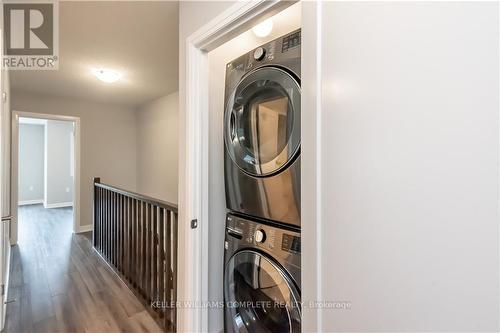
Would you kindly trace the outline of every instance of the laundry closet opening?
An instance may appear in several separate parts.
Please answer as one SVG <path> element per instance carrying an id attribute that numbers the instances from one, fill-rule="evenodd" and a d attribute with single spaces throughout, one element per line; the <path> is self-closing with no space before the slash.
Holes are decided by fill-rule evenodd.
<path id="1" fill-rule="evenodd" d="M 267 279 L 269 290 L 273 288 L 290 291 L 289 295 L 277 293 L 274 301 L 287 302 L 300 301 L 300 80 L 301 4 L 297 2 L 208 53 L 209 91 L 209 193 L 208 296 L 208 302 L 257 302 L 271 299 L 264 289 L 248 287 L 242 270 L 246 269 L 261 272 L 261 282 Z M 296 331 L 300 326 L 300 312 L 286 308 L 269 308 L 264 311 L 249 308 L 243 311 L 230 313 L 227 307 L 208 307 L 208 331 L 218 332 L 225 328 L 230 333 L 235 320 L 243 322 L 249 332 L 273 329 L 275 331 Z M 243 253 L 226 237 L 233 237 L 237 241 L 248 239 L 249 232 L 255 248 Z M 263 246 L 281 251 L 276 256 L 286 257 L 287 263 L 283 264 L 270 252 L 262 256 Z M 229 285 L 238 285 L 238 293 L 231 289 Z M 236 233 L 228 236 L 226 227 Z M 252 262 L 260 262 L 259 266 L 250 267 Z"/>

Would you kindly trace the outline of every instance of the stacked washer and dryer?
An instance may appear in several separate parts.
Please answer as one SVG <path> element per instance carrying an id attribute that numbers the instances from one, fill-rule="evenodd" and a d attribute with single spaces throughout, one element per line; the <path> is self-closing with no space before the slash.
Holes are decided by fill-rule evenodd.
<path id="1" fill-rule="evenodd" d="M 301 31 L 297 30 L 263 45 L 229 63 L 226 69 L 224 126 L 226 203 L 229 210 L 226 221 L 224 266 L 225 332 L 301 332 L 301 292 L 300 184 L 301 92 L 300 82 L 301 72 Z"/>

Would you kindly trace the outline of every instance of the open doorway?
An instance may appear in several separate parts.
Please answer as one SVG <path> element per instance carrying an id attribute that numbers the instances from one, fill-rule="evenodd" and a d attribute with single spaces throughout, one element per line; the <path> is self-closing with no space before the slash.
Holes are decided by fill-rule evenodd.
<path id="1" fill-rule="evenodd" d="M 243 290 L 245 282 L 238 286 L 236 275 L 249 282 L 246 275 L 250 270 L 265 272 L 265 268 L 255 267 L 241 274 L 231 264 L 238 258 L 240 247 L 227 230 L 233 229 L 231 212 L 244 207 L 268 209 L 270 202 L 297 216 L 298 188 L 295 184 L 301 179 L 285 173 L 280 181 L 270 180 L 271 187 L 239 178 L 239 170 L 247 174 L 241 166 L 247 163 L 263 170 L 258 163 L 264 151 L 272 155 L 284 150 L 278 146 L 291 131 L 291 123 L 300 125 L 300 89 L 294 75 L 300 76 L 300 36 L 302 3 L 283 2 L 270 9 L 271 2 L 263 2 L 261 6 L 244 7 L 236 4 L 224 12 L 224 23 L 212 21 L 186 38 L 186 64 L 185 118 L 181 118 L 181 123 L 185 121 L 187 133 L 197 133 L 193 136 L 187 135 L 185 158 L 181 163 L 180 190 L 184 209 L 180 211 L 180 220 L 200 220 L 198 231 L 193 231 L 183 223 L 179 224 L 180 240 L 190 251 L 182 254 L 185 265 L 179 270 L 190 277 L 179 291 L 183 298 L 240 303 L 241 298 L 254 298 L 253 293 L 266 293 L 253 286 L 248 293 L 233 293 L 233 288 Z M 182 313 L 179 328 L 186 331 L 221 331 L 228 327 L 238 330 L 242 316 L 220 307 L 206 307 Z M 259 331 L 266 330 L 287 331 L 286 325 L 293 326 L 292 321 L 276 323 L 269 311 L 264 321 L 249 321 L 247 326 Z M 267 245 L 258 241 L 244 245 L 246 251 L 256 244 L 271 251 L 282 249 L 279 228 L 270 231 Z M 294 273 L 286 268 L 282 274 L 264 273 L 283 277 L 301 288 L 299 271 Z M 269 253 L 269 258 L 249 258 L 250 265 L 259 265 L 263 262 L 270 263 L 279 256 Z M 250 221 L 238 221 L 237 230 L 257 230 Z M 236 145 L 247 141 L 247 146 L 239 150 L 242 154 L 238 156 L 230 154 L 240 149 Z M 252 205 L 240 204 L 243 196 L 253 199 Z M 261 226 L 269 222 L 268 215 L 257 218 Z M 277 287 L 281 290 L 288 290 L 290 299 L 298 293 L 290 288 Z M 247 309 L 258 318 L 260 309 Z M 246 237 L 243 231 L 241 239 L 255 239 L 253 235 Z M 245 212 L 247 217 L 256 213 L 257 209 L 252 212 Z M 289 210 L 288 202 L 293 202 L 295 207 Z M 241 165 L 232 164 L 241 157 Z M 283 161 L 274 165 L 292 165 Z M 266 27 L 266 33 L 261 33 L 260 27 Z M 274 192 L 284 188 L 283 195 Z M 254 80 L 249 85 L 244 77 Z M 251 150 L 262 144 L 253 154 Z M 247 93 L 250 98 L 239 98 Z M 251 105 L 261 101 L 257 108 Z M 275 265 L 285 267 L 285 262 Z M 286 285 L 275 280 L 276 285 Z M 264 178 L 252 176 L 252 180 Z M 242 115 L 250 115 L 246 120 Z M 278 300 L 276 293 L 272 298 Z M 300 239 L 298 233 L 293 236 Z M 274 66 L 277 71 L 270 70 Z M 263 74 L 258 78 L 253 76 Z"/>
<path id="2" fill-rule="evenodd" d="M 79 191 L 78 152 L 78 136 L 79 118 L 52 116 L 14 112 L 13 125 L 13 204 L 14 220 L 11 237 L 13 243 L 31 236 L 35 230 L 38 234 L 43 233 L 44 227 L 67 233 L 78 232 Z"/>

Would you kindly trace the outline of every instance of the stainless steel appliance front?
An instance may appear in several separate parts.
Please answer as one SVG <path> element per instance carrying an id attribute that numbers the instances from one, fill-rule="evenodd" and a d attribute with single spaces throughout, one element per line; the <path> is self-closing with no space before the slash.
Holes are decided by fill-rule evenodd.
<path id="1" fill-rule="evenodd" d="M 224 279 L 225 319 L 225 333 L 282 332 L 297 333 L 301 331 L 300 260 L 300 234 L 296 232 L 235 216 L 228 214 L 226 223 Z"/>
<path id="2" fill-rule="evenodd" d="M 233 211 L 300 227 L 300 128 L 301 106 L 300 69 L 300 29 L 262 46 L 229 63 L 226 70 L 225 112 L 224 121 L 225 169 L 226 200 L 228 208 Z"/>

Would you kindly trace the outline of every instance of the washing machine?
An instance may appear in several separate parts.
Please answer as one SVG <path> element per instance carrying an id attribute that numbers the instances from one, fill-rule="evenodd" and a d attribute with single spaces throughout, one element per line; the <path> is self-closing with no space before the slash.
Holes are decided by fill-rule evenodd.
<path id="1" fill-rule="evenodd" d="M 300 234 L 294 230 L 228 214 L 226 221 L 224 268 L 224 325 L 226 333 L 264 333 L 268 332 L 297 333 L 301 332 L 301 304 L 300 287 L 301 279 L 300 275 L 301 255 Z"/>
<path id="2" fill-rule="evenodd" d="M 301 63 L 301 31 L 297 30 L 263 45 L 247 53 L 227 64 L 225 84 L 224 138 L 225 184 L 227 208 L 234 212 L 300 227 L 300 181 L 301 99 L 300 73 Z"/>

